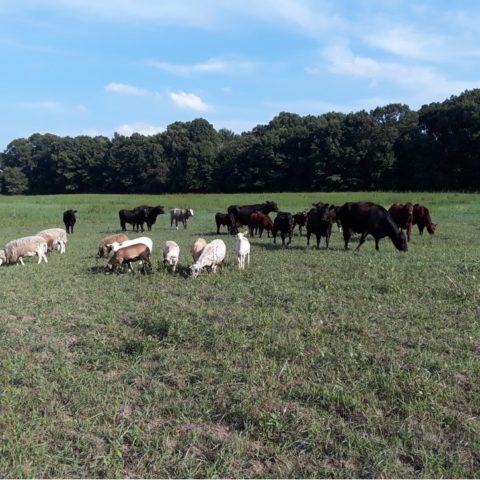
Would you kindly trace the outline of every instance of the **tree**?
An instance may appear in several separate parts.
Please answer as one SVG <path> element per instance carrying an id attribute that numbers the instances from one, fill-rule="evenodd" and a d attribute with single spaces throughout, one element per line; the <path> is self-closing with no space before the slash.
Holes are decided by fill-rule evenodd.
<path id="1" fill-rule="evenodd" d="M 29 188 L 29 184 L 27 176 L 23 173 L 21 169 L 17 167 L 5 167 L 0 176 L 1 182 L 1 190 L 3 194 L 13 195 L 17 195 L 27 193 Z"/>

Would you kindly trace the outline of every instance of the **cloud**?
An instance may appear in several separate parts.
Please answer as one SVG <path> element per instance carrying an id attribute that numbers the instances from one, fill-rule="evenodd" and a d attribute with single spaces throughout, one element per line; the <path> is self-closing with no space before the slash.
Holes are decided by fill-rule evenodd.
<path id="1" fill-rule="evenodd" d="M 145 123 L 141 123 L 125 124 L 120 126 L 116 131 L 120 134 L 126 136 L 130 136 L 134 133 L 138 133 L 147 136 L 154 135 L 163 132 L 165 129 L 165 127 L 152 125 Z"/>
<path id="2" fill-rule="evenodd" d="M 105 91 L 115 93 L 127 95 L 131 95 L 144 96 L 150 95 L 149 91 L 131 85 L 120 83 L 114 83 L 112 82 L 105 86 L 104 89 Z"/>
<path id="3" fill-rule="evenodd" d="M 40 100 L 42 101 L 22 102 L 19 105 L 23 108 L 53 112 L 57 112 L 58 113 L 64 111 L 63 107 L 60 103 L 56 101 L 46 100 Z"/>
<path id="4" fill-rule="evenodd" d="M 192 93 L 188 93 L 181 91 L 177 92 L 170 92 L 170 98 L 177 107 L 185 109 L 189 109 L 200 112 L 204 112 L 213 110 L 213 107 L 205 102 L 198 96 Z"/>
<path id="5" fill-rule="evenodd" d="M 236 74 L 243 71 L 251 71 L 254 67 L 253 63 L 246 61 L 225 60 L 220 58 L 211 58 L 205 62 L 193 64 L 175 64 L 152 60 L 147 61 L 147 64 L 153 67 L 171 74 L 186 76 L 198 73 L 227 73 L 232 72 Z"/>

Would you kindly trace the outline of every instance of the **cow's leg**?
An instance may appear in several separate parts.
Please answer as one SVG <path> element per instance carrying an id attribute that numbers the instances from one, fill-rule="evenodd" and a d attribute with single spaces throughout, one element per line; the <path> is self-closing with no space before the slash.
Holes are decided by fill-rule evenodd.
<path id="1" fill-rule="evenodd" d="M 418 226 L 419 231 L 420 235 L 423 235 L 423 233 L 425 226 L 424 224 L 419 223 Z"/>
<path id="2" fill-rule="evenodd" d="M 307 247 L 309 247 L 310 241 L 310 237 L 311 233 L 307 228 Z"/>
<path id="3" fill-rule="evenodd" d="M 411 223 L 407 223 L 407 230 L 406 228 L 407 234 L 407 240 L 410 241 L 411 237 L 412 224 Z"/>
<path id="4" fill-rule="evenodd" d="M 344 249 L 347 250 L 349 249 L 348 244 L 350 237 L 351 236 L 350 231 L 348 228 L 344 228 L 343 232 L 344 244 Z"/>
<path id="5" fill-rule="evenodd" d="M 380 238 L 376 238 L 375 236 L 375 248 L 378 252 L 379 250 L 379 242 Z"/>
<path id="6" fill-rule="evenodd" d="M 320 249 L 321 235 L 318 233 L 316 233 L 316 249 L 318 250 Z"/>
<path id="7" fill-rule="evenodd" d="M 288 239 L 287 246 L 291 244 L 292 236 L 293 232 L 290 230 L 288 233 Z"/>
<path id="8" fill-rule="evenodd" d="M 359 243 L 356 249 L 357 250 L 359 250 L 360 246 L 364 243 L 366 239 L 367 233 L 362 233 Z"/>

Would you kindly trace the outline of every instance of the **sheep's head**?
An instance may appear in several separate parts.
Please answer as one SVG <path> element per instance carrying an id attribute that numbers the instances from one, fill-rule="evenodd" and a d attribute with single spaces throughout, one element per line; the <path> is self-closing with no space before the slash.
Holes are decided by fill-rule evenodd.
<path id="1" fill-rule="evenodd" d="M 197 264 L 193 264 L 190 268 L 190 276 L 193 278 L 197 278 L 201 271 L 201 269 Z"/>
<path id="2" fill-rule="evenodd" d="M 1 264 L 6 263 L 6 254 L 4 249 L 1 249 L 0 252 L 0 265 L 3 265 Z"/>

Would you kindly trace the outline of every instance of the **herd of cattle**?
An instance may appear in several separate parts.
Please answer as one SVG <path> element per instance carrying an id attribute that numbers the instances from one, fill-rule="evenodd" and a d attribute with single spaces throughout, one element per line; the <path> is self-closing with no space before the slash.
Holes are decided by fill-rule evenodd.
<path id="1" fill-rule="evenodd" d="M 215 218 L 218 235 L 222 226 L 226 226 L 229 234 L 236 236 L 235 248 L 239 268 L 243 269 L 250 259 L 250 243 L 245 233 L 241 233 L 237 230 L 243 226 L 248 228 L 251 238 L 258 234 L 261 238 L 264 230 L 272 234 L 274 244 L 279 233 L 283 246 L 291 244 L 294 229 L 298 224 L 300 236 L 305 226 L 308 247 L 311 235 L 315 235 L 318 250 L 322 236 L 328 249 L 333 224 L 336 223 L 343 236 L 346 250 L 352 233 L 361 234 L 357 249 L 364 243 L 368 234 L 374 237 L 376 250 L 379 250 L 379 240 L 388 236 L 398 250 L 405 252 L 411 237 L 412 226 L 416 224 L 422 236 L 425 227 L 430 234 L 434 233 L 437 225 L 432 222 L 428 208 L 419 204 L 394 204 L 387 210 L 380 205 L 370 202 L 348 202 L 341 206 L 319 202 L 313 204 L 309 210 L 293 214 L 280 211 L 275 202 L 269 201 L 261 204 L 229 206 L 226 213 L 216 213 Z M 77 210 L 67 210 L 63 216 L 66 231 L 59 228 L 44 230 L 35 235 L 8 242 L 0 252 L 0 264 L 23 263 L 23 257 L 38 256 L 38 264 L 43 260 L 47 262 L 47 254 L 55 249 L 64 254 L 68 233 L 73 234 Z M 146 236 L 129 240 L 125 233 L 118 233 L 101 240 L 96 258 L 110 257 L 106 266 L 107 271 L 112 271 L 125 264 L 132 271 L 131 263 L 140 262 L 143 273 L 151 269 L 152 240 Z M 197 238 L 191 248 L 191 255 L 194 262 L 190 268 L 190 275 L 195 277 L 207 269 L 215 272 L 218 266 L 222 264 L 226 254 L 226 246 L 222 240 L 216 239 L 208 243 L 202 238 Z M 130 224 L 135 232 L 144 231 L 144 223 L 150 231 L 159 214 L 165 214 L 164 207 L 142 205 L 130 210 L 123 209 L 119 211 L 120 224 L 122 232 L 126 231 L 126 225 Z M 175 271 L 178 263 L 180 248 L 176 242 L 169 240 L 163 246 L 164 265 Z M 170 226 L 178 228 L 179 221 L 186 229 L 188 220 L 194 214 L 192 209 L 173 208 L 170 212 Z M 269 216 L 273 211 L 277 214 L 272 222 Z"/>

